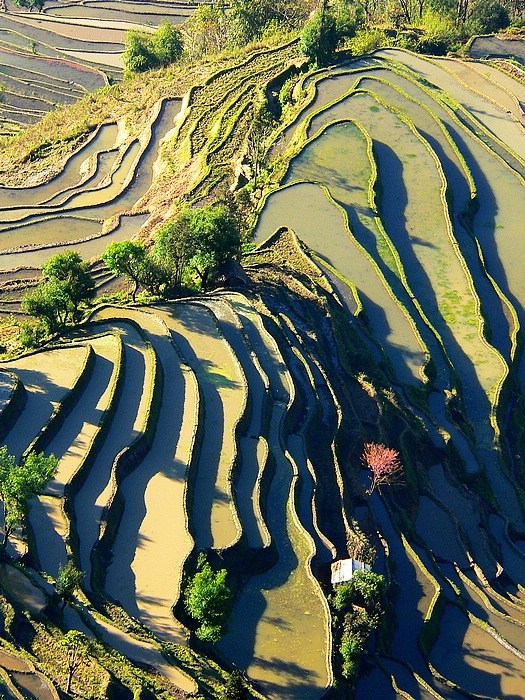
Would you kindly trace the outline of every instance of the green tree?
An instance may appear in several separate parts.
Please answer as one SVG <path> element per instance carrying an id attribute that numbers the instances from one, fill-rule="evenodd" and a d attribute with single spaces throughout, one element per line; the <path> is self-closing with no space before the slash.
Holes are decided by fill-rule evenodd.
<path id="1" fill-rule="evenodd" d="M 220 700 L 246 700 L 249 696 L 249 690 L 242 672 L 236 669 L 230 675 L 225 685 L 220 694 Z"/>
<path id="2" fill-rule="evenodd" d="M 88 662 L 91 645 L 89 639 L 81 632 L 77 630 L 69 630 L 60 640 L 60 644 L 65 654 L 67 675 L 67 681 L 66 694 L 69 695 L 71 691 L 71 685 L 75 674 L 82 665 Z"/>
<path id="3" fill-rule="evenodd" d="M 163 269 L 170 287 L 177 288 L 181 285 L 184 272 L 193 253 L 193 248 L 191 236 L 189 210 L 183 210 L 179 216 L 164 223 L 158 230 L 152 252 L 152 256 Z"/>
<path id="4" fill-rule="evenodd" d="M 327 5 L 327 0 L 321 0 L 319 7 L 311 18 L 304 26 L 301 36 L 301 49 L 311 62 L 315 63 L 319 66 L 325 66 L 332 62 L 340 39 L 338 35 L 336 18 Z"/>
<path id="5" fill-rule="evenodd" d="M 141 282 L 141 277 L 143 270 L 143 266 L 146 259 L 147 253 L 145 246 L 140 242 L 135 242 L 128 240 L 116 241 L 109 244 L 101 258 L 111 271 L 120 276 L 125 276 L 133 282 L 134 286 L 132 293 L 132 297 L 134 302 Z"/>
<path id="6" fill-rule="evenodd" d="M 224 569 L 214 572 L 209 564 L 201 562 L 201 568 L 190 581 L 185 593 L 185 605 L 188 612 L 199 624 L 195 634 L 204 641 L 216 642 L 223 636 L 232 606 L 232 594 L 226 583 L 227 571 Z"/>
<path id="7" fill-rule="evenodd" d="M 238 257 L 240 250 L 240 234 L 237 222 L 224 204 L 216 204 L 194 209 L 187 209 L 183 214 L 188 227 L 192 249 L 192 253 L 187 265 L 198 275 L 202 289 L 206 288 L 212 282 L 220 268 L 227 260 Z"/>
<path id="8" fill-rule="evenodd" d="M 135 30 L 129 30 L 125 35 L 125 47 L 122 58 L 126 75 L 143 72 L 158 67 L 159 63 L 154 50 L 153 41 L 151 34 Z"/>
<path id="9" fill-rule="evenodd" d="M 509 26 L 510 22 L 509 12 L 505 6 L 496 0 L 479 0 L 473 7 L 469 20 L 469 33 L 473 33 L 485 34 L 494 33 Z"/>
<path id="10" fill-rule="evenodd" d="M 84 579 L 85 574 L 77 568 L 72 560 L 69 560 L 65 565 L 61 565 L 60 564 L 55 586 L 56 593 L 63 599 L 62 608 L 63 610 L 66 604 L 71 598 L 73 593 L 76 588 L 80 587 Z"/>
<path id="11" fill-rule="evenodd" d="M 18 464 L 13 456 L 8 454 L 6 446 L 1 446 L 0 451 L 0 497 L 2 501 L 4 516 L 4 533 L 3 544 L 4 548 L 12 530 L 21 524 L 27 515 L 29 506 L 29 500 L 41 493 L 45 485 L 56 472 L 58 461 L 53 455 L 45 457 L 43 453 L 38 453 L 31 452 Z"/>
<path id="12" fill-rule="evenodd" d="M 52 333 L 57 331 L 66 324 L 68 315 L 68 298 L 63 285 L 55 279 L 48 279 L 38 284 L 35 288 L 24 295 L 22 301 L 22 309 L 30 315 L 42 320 L 48 331 Z"/>
<path id="13" fill-rule="evenodd" d="M 102 258 L 111 271 L 118 275 L 125 276 L 134 283 L 132 294 L 133 301 L 135 301 L 138 290 L 141 285 L 153 293 L 158 293 L 161 285 L 166 281 L 166 273 L 163 267 L 157 259 L 147 251 L 143 243 L 126 240 L 109 244 Z"/>
<path id="14" fill-rule="evenodd" d="M 14 0 L 15 5 L 22 8 L 29 9 L 31 12 L 34 8 L 38 11 L 42 11 L 46 0 Z"/>
<path id="15" fill-rule="evenodd" d="M 42 269 L 44 277 L 59 282 L 67 296 L 73 322 L 78 320 L 79 310 L 80 305 L 93 299 L 95 295 L 95 280 L 90 272 L 88 263 L 84 261 L 78 253 L 73 251 L 67 251 L 53 256 L 47 260 Z"/>
<path id="16" fill-rule="evenodd" d="M 153 36 L 153 50 L 159 66 L 165 67 L 177 61 L 181 56 L 184 48 L 182 35 L 180 29 L 167 21 L 161 24 Z"/>
<path id="17" fill-rule="evenodd" d="M 182 55 L 184 46 L 181 31 L 168 21 L 162 23 L 153 34 L 136 30 L 129 30 L 125 36 L 125 49 L 122 56 L 126 75 L 134 74 L 161 67 L 165 67 L 177 61 Z"/>

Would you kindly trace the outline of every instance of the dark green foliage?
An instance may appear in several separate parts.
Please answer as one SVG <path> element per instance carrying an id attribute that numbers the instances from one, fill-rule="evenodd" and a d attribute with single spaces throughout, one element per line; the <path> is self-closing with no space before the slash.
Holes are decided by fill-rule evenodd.
<path id="1" fill-rule="evenodd" d="M 187 215 L 185 210 L 181 215 L 164 223 L 157 232 L 155 243 L 152 252 L 153 258 L 164 271 L 169 286 L 175 289 L 180 287 L 185 269 L 192 254 L 193 249 Z"/>
<path id="2" fill-rule="evenodd" d="M 45 337 L 47 333 L 47 326 L 44 322 L 26 321 L 20 324 L 19 342 L 22 348 L 27 349 L 36 347 Z"/>
<path id="3" fill-rule="evenodd" d="M 153 252 L 153 256 L 166 272 L 173 285 L 179 285 L 185 273 L 193 275 L 201 288 L 206 288 L 211 284 L 221 267 L 227 260 L 237 258 L 240 251 L 240 236 L 238 224 L 226 205 L 217 204 L 196 208 L 183 208 L 179 215 L 161 227 Z"/>
<path id="4" fill-rule="evenodd" d="M 473 9 L 469 22 L 471 26 L 471 33 L 487 34 L 496 32 L 509 26 L 510 22 L 509 12 L 505 6 L 496 0 L 479 0 Z"/>
<path id="5" fill-rule="evenodd" d="M 348 681 L 353 682 L 355 681 L 359 668 L 360 659 L 364 649 L 362 640 L 356 636 L 345 633 L 341 642 L 340 651 L 343 658 L 343 664 L 342 671 L 344 676 Z"/>
<path id="6" fill-rule="evenodd" d="M 138 289 L 142 285 L 156 294 L 166 277 L 160 266 L 153 257 L 149 255 L 143 243 L 126 240 L 109 244 L 102 257 L 109 269 L 119 276 L 127 276 L 133 283 L 132 297 L 134 302 Z"/>
<path id="7" fill-rule="evenodd" d="M 69 560 L 65 565 L 61 565 L 60 564 L 55 586 L 56 593 L 63 599 L 63 609 L 69 599 L 70 600 L 73 593 L 76 588 L 80 587 L 83 581 L 85 574 L 77 568 L 72 560 Z"/>
<path id="8" fill-rule="evenodd" d="M 143 72 L 158 67 L 158 63 L 153 48 L 153 42 L 150 34 L 135 30 L 131 30 L 126 33 L 125 40 L 125 49 L 122 58 L 126 73 L 130 74 Z"/>
<path id="9" fill-rule="evenodd" d="M 368 638 L 378 626 L 382 612 L 382 606 L 381 602 L 386 592 L 387 586 L 383 576 L 372 571 L 357 571 L 351 580 L 337 585 L 331 603 L 335 616 L 336 624 L 342 632 L 339 648 L 342 659 L 342 674 L 351 684 L 355 681 L 359 668 L 360 660 Z"/>
<path id="10" fill-rule="evenodd" d="M 249 692 L 243 674 L 238 670 L 234 670 L 228 679 L 220 695 L 221 700 L 246 700 L 249 696 Z"/>
<path id="11" fill-rule="evenodd" d="M 42 271 L 44 279 L 35 288 L 24 295 L 22 302 L 22 308 L 31 315 L 41 319 L 49 332 L 54 332 L 71 322 L 79 321 L 80 314 L 80 306 L 84 303 L 88 303 L 95 295 L 95 282 L 89 270 L 87 263 L 83 261 L 80 255 L 72 250 L 52 256 L 44 265 Z M 28 334 L 27 340 L 31 341 Z"/>
<path id="12" fill-rule="evenodd" d="M 301 49 L 311 62 L 321 66 L 329 65 L 333 61 L 335 53 L 339 40 L 336 20 L 332 12 L 325 9 L 327 2 L 323 2 L 320 8 L 306 24 L 301 35 Z"/>
<path id="13" fill-rule="evenodd" d="M 46 280 L 38 284 L 36 288 L 26 293 L 23 298 L 22 303 L 22 309 L 29 314 L 38 318 L 45 324 L 47 331 L 53 333 L 66 324 L 68 312 L 68 299 L 63 287 L 57 280 Z"/>
<path id="14" fill-rule="evenodd" d="M 359 571 L 354 574 L 351 582 L 354 598 L 353 602 L 364 607 L 369 610 L 374 608 L 380 603 L 381 599 L 386 592 L 387 585 L 383 576 L 372 571 Z"/>
<path id="15" fill-rule="evenodd" d="M 197 274 L 202 288 L 206 288 L 213 280 L 221 267 L 227 260 L 238 258 L 240 251 L 240 236 L 237 224 L 225 205 L 220 204 L 216 205 L 207 205 L 201 208 L 188 210 L 187 219 L 191 238 L 192 254 L 188 262 L 189 267 Z"/>
<path id="16" fill-rule="evenodd" d="M 42 11 L 46 0 L 14 0 L 15 6 L 30 10 L 31 12 L 34 8 L 38 11 Z"/>
<path id="17" fill-rule="evenodd" d="M 188 612 L 199 624 L 195 634 L 203 641 L 216 642 L 223 636 L 232 606 L 232 594 L 226 583 L 227 570 L 223 569 L 214 572 L 208 563 L 203 563 L 200 559 L 200 569 L 190 581 L 185 593 L 185 605 Z"/>
<path id="18" fill-rule="evenodd" d="M 181 57 L 183 50 L 183 43 L 181 31 L 169 22 L 165 22 L 152 34 L 135 30 L 127 31 L 125 38 L 125 49 L 122 57 L 126 74 L 132 74 L 167 66 L 175 62 Z"/>
<path id="19" fill-rule="evenodd" d="M 84 262 L 79 254 L 73 251 L 68 251 L 52 256 L 42 267 L 43 276 L 51 280 L 55 280 L 59 282 L 68 298 L 68 306 L 70 307 L 73 321 L 78 320 L 78 310 L 81 303 L 86 302 L 94 298 L 95 294 L 95 282 L 89 270 L 88 263 Z"/>
<path id="20" fill-rule="evenodd" d="M 163 22 L 156 31 L 153 37 L 153 50 L 160 67 L 165 67 L 175 62 L 181 57 L 183 50 L 183 44 L 182 35 L 179 29 L 175 26 L 168 22 Z"/>
<path id="21" fill-rule="evenodd" d="M 0 451 L 0 496 L 3 506 L 5 527 L 3 545 L 5 545 L 12 530 L 22 523 L 28 512 L 29 501 L 35 496 L 41 493 L 46 484 L 56 471 L 58 460 L 52 455 L 45 457 L 43 453 L 36 453 L 32 452 L 18 464 L 13 456 L 8 454 L 6 446 L 1 446 Z"/>

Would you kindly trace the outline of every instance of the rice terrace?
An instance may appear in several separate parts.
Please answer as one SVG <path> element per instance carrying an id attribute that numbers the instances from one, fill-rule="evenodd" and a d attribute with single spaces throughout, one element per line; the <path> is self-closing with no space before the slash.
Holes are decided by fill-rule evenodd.
<path id="1" fill-rule="evenodd" d="M 10 700 L 205 698 L 477 700 L 525 698 L 525 76 L 525 7 L 521 0 L 198 0 L 2 0 L 0 9 L 0 697 Z"/>

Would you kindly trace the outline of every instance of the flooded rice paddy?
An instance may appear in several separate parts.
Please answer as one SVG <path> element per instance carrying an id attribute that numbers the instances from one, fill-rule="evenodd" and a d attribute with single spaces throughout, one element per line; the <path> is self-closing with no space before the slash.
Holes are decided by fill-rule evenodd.
<path id="1" fill-rule="evenodd" d="M 294 230 L 351 308 L 350 324 L 381 369 L 382 396 L 407 408 L 402 418 L 389 416 L 365 373 L 335 390 L 327 367 L 341 361 L 326 328 L 311 328 L 307 315 L 266 314 L 263 300 L 225 293 L 146 309 L 104 307 L 71 347 L 59 346 L 0 366 L 18 374 L 28 393 L 25 408 L 6 435 L 7 448 L 20 457 L 74 386 L 91 346 L 94 357 L 89 381 L 46 449 L 60 457 L 58 474 L 30 510 L 31 548 L 40 568 L 54 578 L 72 546 L 86 575 L 85 590 L 109 597 L 161 641 L 188 644 L 188 631 L 176 617 L 184 580 L 199 549 L 244 566 L 227 632 L 216 652 L 248 673 L 267 698 L 320 698 L 333 682 L 331 620 L 325 595 L 315 575 L 338 554 L 346 555 L 348 522 L 378 534 L 376 568 L 390 580 L 388 647 L 371 646 L 355 697 L 459 699 L 466 692 L 481 698 L 521 698 L 525 675 L 525 571 L 523 495 L 518 479 L 520 455 L 507 442 L 525 377 L 518 333 L 525 320 L 522 226 L 525 216 L 521 164 L 525 149 L 518 107 L 524 88 L 492 65 L 426 59 L 398 50 L 385 50 L 310 78 L 311 100 L 277 146 L 281 154 L 290 143 L 295 150 L 284 178 L 265 200 L 255 234 L 259 243 L 284 226 Z M 52 250 L 76 249 L 86 257 L 98 256 L 108 242 L 133 236 L 149 216 L 147 195 L 163 137 L 172 129 L 181 102 L 166 101 L 141 139 L 124 141 L 115 124 L 102 125 L 68 160 L 53 180 L 25 188 L 0 188 L 0 269 L 39 268 Z M 335 469 L 349 470 L 343 434 L 399 435 L 400 445 L 410 431 L 426 437 L 404 449 L 411 462 L 402 503 L 387 491 L 363 498 L 363 483 L 351 483 L 358 506 L 343 513 L 335 491 L 329 495 L 340 522 L 336 526 L 322 509 L 324 480 L 337 487 Z M 79 12 L 113 18 L 117 4 L 107 0 L 65 5 L 51 2 L 45 18 L 18 21 L 32 30 L 52 31 L 66 42 L 83 41 Z M 100 634 L 133 659 L 146 652 L 160 673 L 191 686 L 154 648 L 129 638 L 108 623 Z M 165 5 L 121 3 L 125 21 L 161 21 Z M 306 347 L 316 332 L 334 357 L 315 358 Z M 106 26 L 99 44 L 113 45 L 123 27 Z M 18 80 L 32 69 L 12 61 L 10 77 Z M 0 386 L 0 409 L 13 386 L 7 378 Z M 50 75 L 46 95 L 65 87 Z M 314 430 L 323 451 L 312 451 L 310 430 Z M 365 412 L 371 398 L 381 417 Z M 61 504 L 72 487 L 74 495 L 65 511 Z M 96 434 L 104 438 L 89 455 Z"/>

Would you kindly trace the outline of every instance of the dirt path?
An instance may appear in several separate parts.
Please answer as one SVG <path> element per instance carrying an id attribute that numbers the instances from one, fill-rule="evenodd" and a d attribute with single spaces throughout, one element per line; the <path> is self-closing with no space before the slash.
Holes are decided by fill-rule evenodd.
<path id="1" fill-rule="evenodd" d="M 134 319 L 143 328 L 156 351 L 164 371 L 164 391 L 157 429 L 151 449 L 138 467 L 125 479 L 120 488 L 125 501 L 125 509 L 113 549 L 113 558 L 107 572 L 106 589 L 130 614 L 139 619 L 163 640 L 185 644 L 188 635 L 172 614 L 172 607 L 179 598 L 183 565 L 193 546 L 193 540 L 188 529 L 186 506 L 187 473 L 193 449 L 195 430 L 198 419 L 198 387 L 192 371 L 181 364 L 173 346 L 167 327 L 153 314 L 136 310 L 114 309 L 121 317 Z"/>

